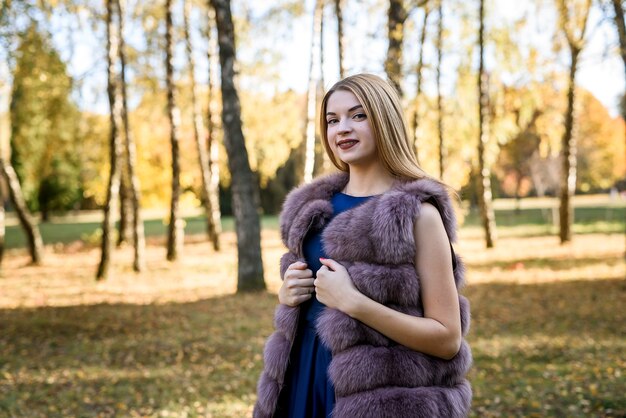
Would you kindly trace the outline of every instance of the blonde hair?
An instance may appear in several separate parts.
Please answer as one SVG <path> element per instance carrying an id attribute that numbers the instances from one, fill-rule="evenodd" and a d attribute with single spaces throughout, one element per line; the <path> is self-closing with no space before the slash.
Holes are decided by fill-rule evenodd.
<path id="1" fill-rule="evenodd" d="M 349 171 L 348 165 L 334 156 L 328 142 L 326 111 L 329 98 L 336 91 L 341 90 L 348 91 L 354 94 L 362 106 L 371 126 L 375 140 L 378 154 L 383 165 L 393 176 L 403 179 L 414 179 L 429 178 L 441 182 L 421 169 L 413 152 L 405 122 L 400 99 L 395 89 L 388 83 L 379 77 L 371 74 L 356 74 L 339 81 L 326 93 L 321 104 L 320 121 L 320 130 L 323 140 L 323 145 L 332 163 L 339 169 L 345 172 Z"/>

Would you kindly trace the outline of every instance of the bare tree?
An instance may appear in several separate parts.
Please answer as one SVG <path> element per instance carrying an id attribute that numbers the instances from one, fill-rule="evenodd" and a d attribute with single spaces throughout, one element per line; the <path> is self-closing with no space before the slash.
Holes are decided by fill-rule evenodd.
<path id="1" fill-rule="evenodd" d="M 18 216 L 21 225 L 27 237 L 32 264 L 41 264 L 43 261 L 43 242 L 37 225 L 30 214 L 23 196 L 17 174 L 9 162 L 4 160 L 0 155 L 0 171 L 5 180 L 8 187 L 9 196 Z M 4 208 L 2 211 L 4 216 Z"/>
<path id="2" fill-rule="evenodd" d="M 215 11 L 219 45 L 219 54 L 221 67 L 222 118 L 229 168 L 232 178 L 232 196 L 237 238 L 238 256 L 238 279 L 237 292 L 265 289 L 262 260 L 261 256 L 259 211 L 260 202 L 258 185 L 255 180 L 250 167 L 241 124 L 241 114 L 239 97 L 234 82 L 236 58 L 235 35 L 229 0 L 210 0 Z"/>
<path id="3" fill-rule="evenodd" d="M 170 138 L 172 158 L 172 186 L 170 212 L 168 229 L 167 250 L 167 260 L 172 261 L 177 260 L 182 250 L 184 238 L 183 222 L 180 218 L 179 209 L 180 191 L 180 157 L 178 131 L 180 120 L 180 112 L 176 105 L 174 94 L 174 68 L 173 63 L 174 47 L 174 43 L 172 39 L 173 28 L 172 17 L 172 0 L 166 0 L 166 31 L 165 35 L 166 45 L 166 55 L 165 59 L 166 73 L 167 103 L 167 110 L 170 123 Z"/>
<path id="4" fill-rule="evenodd" d="M 219 59 L 217 51 L 217 39 L 216 32 L 215 13 L 214 9 L 209 7 L 207 27 L 208 43 L 209 47 L 207 51 L 207 56 L 209 64 L 208 75 L 208 99 L 207 122 L 207 145 L 209 161 L 209 173 L 210 177 L 209 188 L 209 198 L 212 210 L 212 214 L 208 222 L 209 235 L 212 239 L 213 246 L 216 251 L 220 250 L 221 219 L 219 195 L 219 149 L 216 134 L 216 130 L 219 123 L 218 118 L 218 113 L 216 109 L 215 88 L 219 67 Z"/>
<path id="5" fill-rule="evenodd" d="M 624 15 L 624 9 L 621 0 L 612 0 L 612 3 L 615 15 L 614 14 L 614 19 L 616 26 L 618 34 L 620 45 L 620 54 L 623 60 L 625 73 L 626 73 L 626 25 Z M 624 118 L 626 121 L 626 116 Z"/>
<path id="6" fill-rule="evenodd" d="M 626 74 L 626 25 L 624 15 L 624 10 L 622 2 L 619 0 L 612 0 L 615 15 L 614 18 L 618 34 L 620 45 L 620 54 L 622 58 L 624 66 L 625 76 Z M 622 117 L 625 122 L 626 120 L 626 94 L 622 95 L 621 107 Z M 626 129 L 624 129 L 625 139 L 626 142 Z"/>
<path id="7" fill-rule="evenodd" d="M 562 146 L 561 153 L 562 163 L 559 216 L 560 231 L 559 235 L 561 244 L 571 241 L 571 227 L 573 219 L 573 212 L 571 199 L 574 193 L 576 184 L 576 137 L 573 133 L 574 127 L 575 86 L 575 79 L 578 66 L 578 59 L 584 45 L 584 39 L 587 26 L 589 12 L 591 8 L 591 0 L 583 0 L 581 14 L 577 16 L 573 10 L 576 8 L 572 1 L 564 0 L 558 0 L 559 26 L 566 39 L 570 52 L 570 59 L 569 84 L 567 96 L 567 108 L 564 116 L 565 122 L 565 127 L 562 139 Z"/>
<path id="8" fill-rule="evenodd" d="M 444 115 L 443 102 L 443 97 L 441 89 L 441 76 L 442 68 L 443 46 L 443 8 L 442 6 L 443 0 L 438 0 L 437 6 L 438 8 L 438 21 L 436 42 L 437 56 L 436 81 L 437 91 L 437 112 L 438 144 L 439 176 L 442 180 L 444 173 L 444 157 L 445 153 L 444 140 L 444 132 L 443 119 Z"/>
<path id="9" fill-rule="evenodd" d="M 322 69 L 316 71 L 316 63 L 321 63 L 321 41 L 324 0 L 316 0 L 314 8 L 314 15 L 312 33 L 309 71 L 307 97 L 307 118 L 305 134 L 305 153 L 304 176 L 304 183 L 310 182 L 313 178 L 315 163 L 315 134 L 316 90 Z"/>
<path id="10" fill-rule="evenodd" d="M 492 248 L 495 244 L 495 218 L 492 206 L 492 197 L 490 175 L 490 171 L 485 162 L 485 147 L 488 141 L 487 129 L 488 125 L 487 119 L 489 110 L 488 85 L 488 78 L 484 68 L 484 0 L 480 0 L 479 7 L 479 63 L 478 84 L 479 106 L 479 130 L 478 153 L 478 169 L 477 186 L 482 225 L 485 232 L 486 248 Z"/>
<path id="11" fill-rule="evenodd" d="M 345 43 L 343 27 L 343 15 L 342 6 L 343 0 L 336 0 L 334 1 L 336 20 L 337 18 L 337 30 L 338 52 L 339 78 L 341 79 L 345 78 L 345 65 L 344 61 L 345 55 Z"/>
<path id="12" fill-rule="evenodd" d="M 212 222 L 213 210 L 211 204 L 209 187 L 210 187 L 209 159 L 206 147 L 203 140 L 204 128 L 200 106 L 198 88 L 195 77 L 195 61 L 193 55 L 193 49 L 190 36 L 189 20 L 189 16 L 191 12 L 192 5 L 189 0 L 184 0 L 184 5 L 183 20 L 185 43 L 191 87 L 192 112 L 193 124 L 193 132 L 199 159 L 199 165 L 202 183 L 202 189 L 201 198 L 205 210 L 205 214 L 207 222 L 207 237 L 215 244 L 215 229 Z"/>
<path id="13" fill-rule="evenodd" d="M 390 0 L 388 11 L 388 45 L 387 54 L 385 62 L 385 69 L 388 79 L 397 90 L 401 97 L 403 93 L 401 82 L 402 78 L 403 50 L 404 26 L 408 13 L 403 0 Z"/>
<path id="14" fill-rule="evenodd" d="M 124 35 L 125 13 L 125 0 L 116 0 L 118 16 L 119 49 L 118 49 L 121 73 L 119 78 L 121 91 L 122 105 L 122 119 L 124 130 L 125 141 L 124 152 L 124 163 L 126 182 L 125 192 L 129 195 L 127 200 L 129 205 L 122 198 L 121 206 L 128 205 L 130 210 L 121 211 L 131 216 L 131 229 L 133 238 L 134 250 L 133 270 L 139 273 L 145 269 L 145 246 L 144 225 L 140 210 L 141 193 L 139 179 L 136 173 L 136 145 L 133 137 L 131 133 L 128 112 L 127 86 L 126 79 L 126 60 Z"/>
<path id="15" fill-rule="evenodd" d="M 617 29 L 620 46 L 620 54 L 622 58 L 624 66 L 625 76 L 626 74 L 626 25 L 624 16 L 624 12 L 623 3 L 619 0 L 612 0 L 613 8 L 615 13 L 614 18 L 615 24 Z M 626 95 L 622 96 L 621 110 L 623 119 L 626 121 Z M 625 130 L 625 136 L 626 134 L 626 128 Z M 626 141 L 626 135 L 625 138 Z"/>
<path id="16" fill-rule="evenodd" d="M 421 96 L 423 75 L 422 74 L 424 63 L 423 64 L 425 42 L 426 38 L 428 18 L 430 14 L 430 9 L 427 3 L 424 8 L 424 13 L 419 41 L 420 49 L 416 71 L 416 90 L 413 116 L 412 121 L 413 142 L 414 152 L 419 162 L 419 134 L 418 130 L 419 126 L 419 105 Z"/>
<path id="17" fill-rule="evenodd" d="M 114 215 L 117 211 L 120 183 L 120 170 L 119 163 L 121 156 L 121 141 L 119 129 L 121 125 L 121 112 L 122 102 L 115 73 L 118 58 L 119 34 L 115 25 L 113 16 L 115 4 L 115 0 L 106 0 L 107 49 L 107 90 L 110 107 L 110 135 L 109 139 L 110 155 L 110 172 L 107 190 L 107 199 L 104 210 L 104 218 L 102 226 L 101 257 L 96 276 L 96 280 L 102 280 L 107 277 L 113 245 L 112 236 L 114 229 Z"/>
<path id="18" fill-rule="evenodd" d="M 388 78 L 391 83 L 397 90 L 401 97 L 403 96 L 403 91 L 401 83 L 403 76 L 402 65 L 403 67 L 403 54 L 404 28 L 406 21 L 412 12 L 418 8 L 425 6 L 430 0 L 414 0 L 410 1 L 402 0 L 389 0 L 387 30 L 388 28 L 388 47 L 384 67 Z"/>
<path id="19" fill-rule="evenodd" d="M 119 162 L 121 169 L 120 183 L 119 198 L 120 202 L 119 206 L 120 214 L 120 218 L 118 226 L 117 248 L 129 242 L 133 225 L 132 212 L 132 205 L 129 180 L 126 168 L 127 164 L 126 160 L 125 141 L 122 142 L 123 149 L 121 153 L 121 159 Z"/>

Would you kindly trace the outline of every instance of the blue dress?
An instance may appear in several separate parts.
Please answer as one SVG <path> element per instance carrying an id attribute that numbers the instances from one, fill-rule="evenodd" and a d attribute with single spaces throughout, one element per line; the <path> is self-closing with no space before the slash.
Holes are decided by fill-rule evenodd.
<path id="1" fill-rule="evenodd" d="M 285 378 L 285 385 L 281 392 L 274 417 L 303 418 L 315 418 L 330 417 L 335 401 L 334 389 L 327 375 L 327 370 L 332 357 L 330 352 L 320 340 L 315 331 L 315 320 L 322 311 L 325 305 L 319 302 L 314 294 L 312 298 L 301 304 L 301 308 L 297 333 L 291 350 L 289 363 Z M 305 238 L 303 244 L 304 257 L 314 276 L 321 266 L 319 258 L 328 258 L 322 247 L 321 238 L 322 231 L 315 231 L 308 234 Z M 332 198 L 333 217 L 362 203 L 372 196 L 356 197 L 337 192 Z"/>

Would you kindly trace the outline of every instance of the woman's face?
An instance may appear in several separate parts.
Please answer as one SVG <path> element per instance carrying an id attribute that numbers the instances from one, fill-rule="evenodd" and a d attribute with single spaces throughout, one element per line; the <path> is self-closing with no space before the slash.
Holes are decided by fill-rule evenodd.
<path id="1" fill-rule="evenodd" d="M 326 110 L 327 134 L 329 145 L 334 155 L 340 160 L 349 165 L 362 165 L 371 163 L 377 159 L 377 153 L 373 130 L 363 108 L 354 94 L 345 90 L 337 90 L 331 94 L 327 102 Z"/>

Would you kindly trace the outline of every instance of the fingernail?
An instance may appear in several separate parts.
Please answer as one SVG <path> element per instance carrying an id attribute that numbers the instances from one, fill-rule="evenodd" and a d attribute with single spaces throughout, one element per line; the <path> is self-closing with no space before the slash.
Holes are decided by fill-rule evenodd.
<path id="1" fill-rule="evenodd" d="M 318 259 L 322 260 L 326 260 L 326 258 L 319 257 L 321 258 Z"/>

